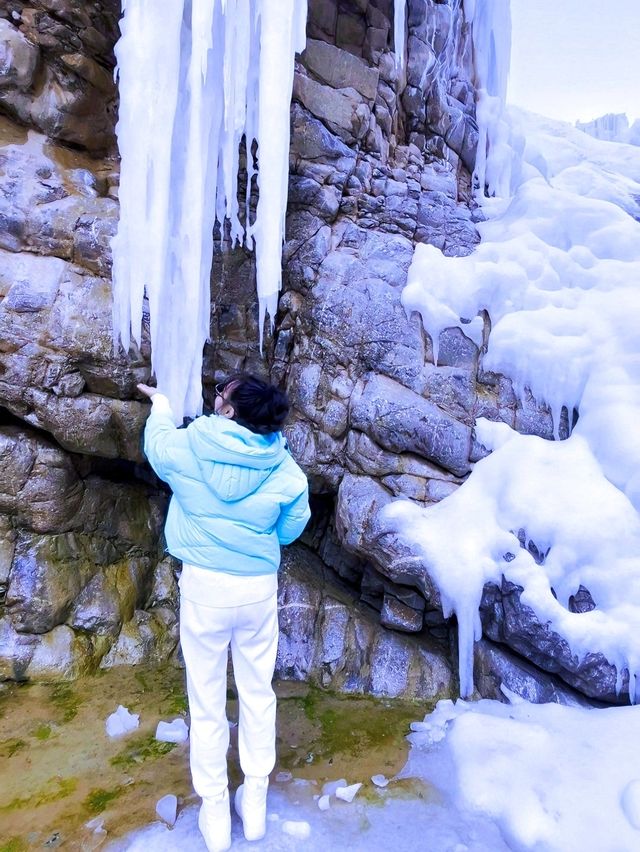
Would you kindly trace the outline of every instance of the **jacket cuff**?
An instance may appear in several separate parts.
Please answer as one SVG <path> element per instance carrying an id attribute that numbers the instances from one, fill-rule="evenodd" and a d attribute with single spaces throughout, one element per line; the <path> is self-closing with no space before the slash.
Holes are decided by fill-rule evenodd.
<path id="1" fill-rule="evenodd" d="M 155 393 L 151 399 L 153 411 L 159 413 L 172 415 L 171 405 L 168 398 L 163 393 Z"/>

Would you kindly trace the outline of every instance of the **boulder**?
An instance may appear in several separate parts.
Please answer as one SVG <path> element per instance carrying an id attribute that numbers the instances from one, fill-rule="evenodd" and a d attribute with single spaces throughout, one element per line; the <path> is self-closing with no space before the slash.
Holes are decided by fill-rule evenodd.
<path id="1" fill-rule="evenodd" d="M 313 115 L 321 121 L 346 144 L 353 144 L 364 136 L 368 128 L 370 111 L 357 91 L 350 87 L 338 90 L 320 83 L 305 75 L 296 73 L 294 77 L 293 96 L 299 102 Z"/>
<path id="2" fill-rule="evenodd" d="M 470 471 L 469 455 L 471 443 L 471 429 L 445 412 L 435 404 L 385 376 L 373 375 L 365 381 L 359 394 L 355 392 L 351 399 L 350 420 L 352 427 L 361 430 L 382 447 L 393 452 L 411 452 L 439 465 L 457 476 L 463 476 Z"/>
<path id="3" fill-rule="evenodd" d="M 313 554 L 299 544 L 284 550 L 280 579 L 279 602 L 280 637 L 275 675 L 282 679 L 310 680 L 321 686 L 353 693 L 367 693 L 380 696 L 433 699 L 450 695 L 453 687 L 453 674 L 447 659 L 446 649 L 427 637 L 416 638 L 392 632 L 379 625 L 369 609 L 358 602 L 347 586 L 337 584 L 332 575 Z"/>
<path id="4" fill-rule="evenodd" d="M 613 704 L 627 703 L 630 699 L 629 673 L 626 669 L 622 672 L 601 653 L 595 650 L 582 656 L 575 654 L 566 640 L 552 630 L 548 624 L 540 622 L 533 609 L 520 601 L 523 588 L 503 579 L 501 587 L 493 583 L 485 585 L 480 610 L 484 634 L 494 642 L 502 644 L 544 671 L 556 675 L 567 684 L 589 698 Z M 636 699 L 632 693 L 631 702 Z"/>
<path id="5" fill-rule="evenodd" d="M 428 573 L 424 558 L 416 547 L 404 541 L 394 532 L 389 530 L 380 518 L 381 510 L 393 500 L 392 495 L 375 480 L 369 477 L 346 474 L 340 485 L 336 506 L 336 530 L 342 544 L 347 550 L 371 561 L 379 573 L 393 582 L 417 590 L 431 607 L 437 608 L 441 606 L 439 593 Z"/>
<path id="6" fill-rule="evenodd" d="M 3 470 L 3 477 L 0 486 L 0 511 L 11 514 L 17 524 L 37 532 L 62 532 L 77 525 L 77 514 L 84 497 L 84 485 L 73 464 L 71 457 L 45 438 L 27 433 L 18 427 L 6 426 L 0 428 L 0 464 Z"/>
<path id="7" fill-rule="evenodd" d="M 112 148 L 115 142 L 114 121 L 116 90 L 112 72 L 114 64 L 113 47 L 116 38 L 120 4 L 115 0 L 95 0 L 82 4 L 75 0 L 31 5 L 15 1 L 11 19 L 0 18 L 0 102 L 4 111 L 23 123 L 35 127 L 52 138 L 68 142 L 94 152 L 103 152 Z"/>
<path id="8" fill-rule="evenodd" d="M 474 683 L 476 691 L 482 698 L 505 701 L 504 688 L 532 703 L 558 703 L 573 706 L 595 706 L 583 694 L 573 690 L 556 675 L 541 670 L 525 659 L 509 651 L 505 646 L 496 644 L 486 639 L 475 643 L 474 668 Z"/>
<path id="9" fill-rule="evenodd" d="M 20 31 L 7 20 L 0 19 L 0 92 L 12 88 L 20 90 L 26 90 L 31 86 L 38 63 L 39 57 L 38 47 L 27 39 Z"/>
<path id="10" fill-rule="evenodd" d="M 379 75 L 379 70 L 350 53 L 324 41 L 308 38 L 302 60 L 309 71 L 322 81 L 334 89 L 353 88 L 367 101 L 373 102 L 376 98 Z"/>

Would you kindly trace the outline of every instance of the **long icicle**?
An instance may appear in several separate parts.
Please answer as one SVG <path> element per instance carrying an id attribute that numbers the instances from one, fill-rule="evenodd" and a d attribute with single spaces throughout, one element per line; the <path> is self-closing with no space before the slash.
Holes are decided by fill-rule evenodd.
<path id="1" fill-rule="evenodd" d="M 114 341 L 128 350 L 131 339 L 140 342 L 143 294 L 147 293 L 151 318 L 152 365 L 159 385 L 168 395 L 177 421 L 201 411 L 202 349 L 209 334 L 210 288 L 214 220 L 230 220 L 232 241 L 255 241 L 261 333 L 266 314 L 274 318 L 281 281 L 281 261 L 288 182 L 289 117 L 295 52 L 304 49 L 307 0 L 174 0 L 159 19 L 153 0 L 125 0 L 117 53 L 121 101 L 118 137 L 122 159 L 120 225 L 114 241 Z M 248 181 L 244 232 L 240 222 L 237 197 L 238 151 L 243 135 L 246 141 Z M 251 153 L 253 140 L 258 141 L 259 201 L 255 224 L 249 224 L 249 195 L 254 169 Z"/>

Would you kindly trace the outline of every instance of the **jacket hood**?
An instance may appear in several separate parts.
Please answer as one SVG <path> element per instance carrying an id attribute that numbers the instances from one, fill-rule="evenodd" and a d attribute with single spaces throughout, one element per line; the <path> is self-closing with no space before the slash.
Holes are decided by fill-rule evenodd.
<path id="1" fill-rule="evenodd" d="M 187 430 L 190 448 L 197 460 L 205 483 L 218 498 L 227 502 L 240 500 L 252 493 L 267 479 L 273 469 L 281 463 L 287 452 L 285 439 L 281 432 L 264 435 L 259 435 L 225 417 L 213 414 L 200 417 L 190 424 Z"/>

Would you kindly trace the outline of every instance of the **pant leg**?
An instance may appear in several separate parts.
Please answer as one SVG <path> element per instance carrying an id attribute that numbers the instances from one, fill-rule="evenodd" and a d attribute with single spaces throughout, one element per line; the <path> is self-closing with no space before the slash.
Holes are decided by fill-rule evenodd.
<path id="1" fill-rule="evenodd" d="M 182 598 L 180 605 L 180 636 L 182 650 L 186 666 L 187 686 L 191 721 L 190 736 L 190 761 L 194 789 L 202 798 L 218 796 L 227 786 L 227 754 L 229 743 L 229 728 L 226 713 L 228 652 L 235 612 L 235 608 L 219 608 L 199 605 Z"/>
<path id="2" fill-rule="evenodd" d="M 236 608 L 236 621 L 231 640 L 231 646 L 235 679 L 239 697 L 239 754 L 241 767 L 245 775 L 265 777 L 270 774 L 275 764 L 275 740 L 276 698 L 272 685 L 278 642 L 278 628 L 277 595 L 273 595 L 268 600 Z"/>

